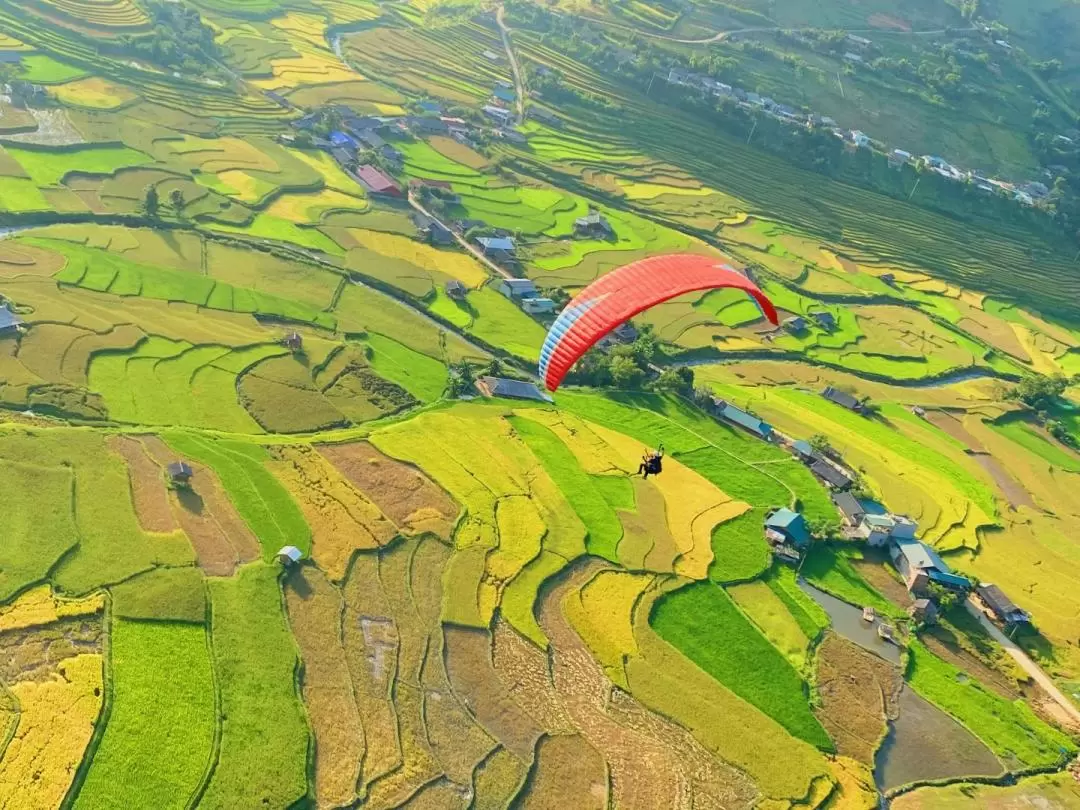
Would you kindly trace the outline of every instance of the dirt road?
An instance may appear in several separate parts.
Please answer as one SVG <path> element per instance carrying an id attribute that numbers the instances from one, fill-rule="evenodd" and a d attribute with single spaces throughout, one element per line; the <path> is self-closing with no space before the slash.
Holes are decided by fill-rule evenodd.
<path id="1" fill-rule="evenodd" d="M 501 4 L 496 11 L 496 20 L 511 69 L 514 82 L 516 98 L 516 119 L 515 126 L 519 126 L 524 122 L 525 110 L 525 88 L 520 69 L 510 39 L 510 29 L 505 25 L 503 8 Z"/>
<path id="2" fill-rule="evenodd" d="M 427 210 L 410 190 L 408 197 L 408 202 L 415 210 L 442 225 L 452 236 L 461 247 L 472 255 L 479 261 L 498 275 L 505 278 L 515 278 L 512 274 L 492 261 L 475 246 L 471 244 L 460 234 L 450 228 L 437 217 Z"/>
<path id="3" fill-rule="evenodd" d="M 1000 644 L 1017 663 L 1061 708 L 1074 722 L 1080 725 L 1080 710 L 1060 690 L 1043 670 L 1013 641 L 1009 638 L 994 624 L 988 618 L 972 600 L 968 599 L 965 604 L 967 609 L 981 624 L 994 640 Z"/>

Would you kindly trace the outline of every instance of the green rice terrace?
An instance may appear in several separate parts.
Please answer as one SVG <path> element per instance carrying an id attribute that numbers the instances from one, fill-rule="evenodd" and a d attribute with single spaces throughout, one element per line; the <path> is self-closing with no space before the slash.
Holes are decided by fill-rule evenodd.
<path id="1" fill-rule="evenodd" d="M 1064 0 L 1028 4 L 923 2 L 715 3 L 644 0 L 580 3 L 331 0 L 0 0 L 0 808 L 27 810 L 134 808 L 509 810 L 1080 808 L 1080 243 L 1077 14 Z M 749 278 L 779 310 L 778 325 L 742 290 L 714 285 L 648 306 L 581 357 L 550 396 L 544 378 L 573 296 L 632 263 L 670 254 Z M 898 140 L 942 158 L 895 157 Z M 945 160 L 985 173 L 950 179 Z"/>

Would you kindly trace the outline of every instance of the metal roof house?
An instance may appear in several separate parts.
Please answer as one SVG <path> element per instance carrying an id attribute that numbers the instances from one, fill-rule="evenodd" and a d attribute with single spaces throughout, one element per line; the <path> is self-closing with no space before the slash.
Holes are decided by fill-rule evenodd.
<path id="1" fill-rule="evenodd" d="M 461 281 L 456 279 L 446 281 L 445 290 L 449 298 L 456 300 L 462 300 L 466 297 L 467 289 Z"/>
<path id="2" fill-rule="evenodd" d="M 800 458 L 805 461 L 814 459 L 816 456 L 815 452 L 811 444 L 805 440 L 798 440 L 792 443 L 791 447 Z"/>
<path id="3" fill-rule="evenodd" d="M 803 515 L 786 508 L 779 508 L 770 513 L 764 523 L 765 529 L 777 532 L 797 548 L 802 548 L 808 545 L 811 540 L 810 530 Z"/>
<path id="4" fill-rule="evenodd" d="M 479 237 L 476 241 L 481 247 L 485 254 L 490 252 L 494 252 L 511 255 L 515 252 L 515 244 L 513 238 L 509 237 Z"/>
<path id="5" fill-rule="evenodd" d="M 393 179 L 376 167 L 369 164 L 358 166 L 356 174 L 361 183 L 373 194 L 383 194 L 400 197 L 403 193 Z"/>
<path id="6" fill-rule="evenodd" d="M 975 589 L 979 598 L 994 615 L 1007 627 L 1030 623 L 1030 615 L 1025 611 L 1015 605 L 1001 590 L 998 586 L 991 584 L 982 584 Z"/>
<path id="7" fill-rule="evenodd" d="M 23 321 L 6 306 L 0 305 L 0 335 L 17 331 L 19 327 L 23 325 Z"/>
<path id="8" fill-rule="evenodd" d="M 792 333 L 800 333 L 804 331 L 808 328 L 808 323 L 805 318 L 798 316 L 791 316 L 783 320 L 782 324 L 783 328 Z"/>
<path id="9" fill-rule="evenodd" d="M 173 483 L 182 484 L 188 483 L 193 475 L 193 471 L 189 464 L 181 460 L 167 464 L 166 471 L 170 479 Z"/>
<path id="10" fill-rule="evenodd" d="M 496 288 L 499 293 L 512 300 L 517 299 L 523 299 L 537 297 L 538 293 L 537 289 L 533 281 L 529 279 L 502 279 Z"/>
<path id="11" fill-rule="evenodd" d="M 490 376 L 482 376 L 476 380 L 475 386 L 485 397 L 498 397 L 549 402 L 554 401 L 551 397 L 539 389 L 535 384 L 527 382 Z"/>
<path id="12" fill-rule="evenodd" d="M 768 440 L 773 432 L 772 426 L 750 413 L 721 400 L 716 404 L 718 416 L 731 423 L 761 438 Z"/>
<path id="13" fill-rule="evenodd" d="M 853 485 L 854 481 L 846 474 L 829 462 L 822 459 L 817 459 L 810 467 L 812 473 L 828 486 L 834 490 L 843 491 L 848 489 Z"/>
<path id="14" fill-rule="evenodd" d="M 925 544 L 915 539 L 894 538 L 890 547 L 890 557 L 904 580 L 909 592 L 918 595 L 926 595 L 930 582 L 951 590 L 965 591 L 971 588 L 971 582 L 965 577 L 952 573 L 951 569 L 934 550 Z"/>
<path id="15" fill-rule="evenodd" d="M 276 556 L 277 561 L 281 564 L 287 567 L 299 563 L 303 557 L 301 550 L 294 546 L 285 546 L 279 550 Z"/>
<path id="16" fill-rule="evenodd" d="M 840 390 L 832 386 L 828 386 L 822 391 L 822 396 L 826 399 L 847 409 L 860 413 L 864 412 L 864 407 L 861 401 L 851 394 Z"/>
<path id="17" fill-rule="evenodd" d="M 523 298 L 520 303 L 523 311 L 531 315 L 553 313 L 556 307 L 556 302 L 550 298 L 544 297 L 531 297 L 527 298 Z"/>
<path id="18" fill-rule="evenodd" d="M 838 492 L 833 495 L 833 501 L 836 506 L 843 516 L 844 522 L 851 526 L 857 526 L 866 514 L 866 510 L 857 498 L 849 492 Z"/>

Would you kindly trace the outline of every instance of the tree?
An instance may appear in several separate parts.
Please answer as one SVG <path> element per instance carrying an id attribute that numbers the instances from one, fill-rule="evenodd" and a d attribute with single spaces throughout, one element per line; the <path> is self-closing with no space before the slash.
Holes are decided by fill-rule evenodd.
<path id="1" fill-rule="evenodd" d="M 808 441 L 812 448 L 817 452 L 826 455 L 831 455 L 835 453 L 828 438 L 825 434 L 818 433 L 811 436 Z"/>
<path id="2" fill-rule="evenodd" d="M 645 373 L 631 357 L 623 356 L 614 356 L 611 360 L 609 367 L 612 383 L 616 387 L 627 389 L 638 389 L 644 383 Z"/>
<path id="3" fill-rule="evenodd" d="M 927 591 L 930 598 L 938 605 L 939 609 L 942 614 L 947 614 L 960 603 L 960 597 L 955 591 L 945 588 L 938 584 L 931 582 L 927 587 Z"/>
<path id="4" fill-rule="evenodd" d="M 450 391 L 451 395 L 457 397 L 472 392 L 475 381 L 475 377 L 472 368 L 465 362 L 463 361 L 451 369 L 450 380 Z"/>
<path id="5" fill-rule="evenodd" d="M 143 206 L 144 213 L 151 219 L 156 219 L 159 214 L 160 202 L 158 190 L 155 185 L 148 185 L 145 191 L 145 196 Z"/>
<path id="6" fill-rule="evenodd" d="M 1019 401 L 1039 412 L 1052 407 L 1068 386 L 1070 380 L 1061 374 L 1056 374 L 1050 377 L 1036 374 L 1028 374 L 1023 377 L 1020 383 L 1006 394 L 1007 398 Z"/>
<path id="7" fill-rule="evenodd" d="M 169 197 L 171 206 L 176 214 L 180 216 L 185 203 L 183 192 L 179 189 L 173 189 L 170 193 Z"/>
<path id="8" fill-rule="evenodd" d="M 660 375 L 652 384 L 652 388 L 658 391 L 668 391 L 690 395 L 693 391 L 693 373 L 691 369 L 684 367 L 678 368 L 665 368 Z"/>

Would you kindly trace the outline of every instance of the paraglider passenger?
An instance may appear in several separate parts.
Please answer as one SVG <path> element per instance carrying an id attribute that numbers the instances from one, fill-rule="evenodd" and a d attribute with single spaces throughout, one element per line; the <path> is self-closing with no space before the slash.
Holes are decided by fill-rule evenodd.
<path id="1" fill-rule="evenodd" d="M 650 474 L 654 475 L 658 475 L 662 470 L 663 445 L 660 445 L 656 453 L 647 452 L 642 456 L 642 462 L 639 466 L 638 473 L 642 475 L 645 480 Z"/>

